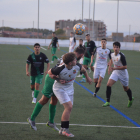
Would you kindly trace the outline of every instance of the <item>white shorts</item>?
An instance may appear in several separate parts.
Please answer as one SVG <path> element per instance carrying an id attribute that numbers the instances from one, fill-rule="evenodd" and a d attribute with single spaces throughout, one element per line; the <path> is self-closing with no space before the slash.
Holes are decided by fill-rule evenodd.
<path id="1" fill-rule="evenodd" d="M 106 71 L 107 67 L 103 68 L 98 68 L 94 67 L 94 71 L 93 78 L 95 79 L 99 78 L 99 76 L 103 78 L 104 78 Z"/>
<path id="2" fill-rule="evenodd" d="M 81 64 L 83 64 L 83 58 L 81 58 L 79 62 Z"/>
<path id="3" fill-rule="evenodd" d="M 117 70 L 114 70 L 109 78 L 110 79 L 115 80 L 113 81 L 118 81 L 119 80 L 124 87 L 125 85 L 125 87 L 129 85 L 129 76 L 127 70 L 123 75 L 118 73 Z"/>
<path id="4" fill-rule="evenodd" d="M 71 101 L 71 102 L 73 106 L 73 98 L 74 90 L 66 90 L 59 88 L 60 89 L 56 88 L 53 87 L 53 91 L 58 100 L 59 100 L 60 104 L 66 103 L 70 101 Z"/>
<path id="5" fill-rule="evenodd" d="M 74 48 L 73 50 L 71 45 L 69 48 L 69 52 L 74 52 Z"/>

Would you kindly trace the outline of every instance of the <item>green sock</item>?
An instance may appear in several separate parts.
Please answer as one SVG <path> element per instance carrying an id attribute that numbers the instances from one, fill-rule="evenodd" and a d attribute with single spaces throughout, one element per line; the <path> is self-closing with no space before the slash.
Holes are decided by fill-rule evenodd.
<path id="1" fill-rule="evenodd" d="M 31 116 L 31 120 L 34 121 L 35 121 L 35 119 L 41 110 L 43 106 L 44 105 L 42 105 L 38 102 L 37 102 L 33 112 Z"/>
<path id="2" fill-rule="evenodd" d="M 54 59 L 58 59 L 58 57 L 56 56 L 54 56 Z"/>
<path id="3" fill-rule="evenodd" d="M 56 105 L 49 104 L 49 121 L 52 123 L 54 123 L 54 119 L 56 111 Z"/>
<path id="4" fill-rule="evenodd" d="M 82 77 L 85 78 L 85 75 L 83 73 Z"/>
<path id="5" fill-rule="evenodd" d="M 54 61 L 54 56 L 52 56 L 52 61 Z"/>
<path id="6" fill-rule="evenodd" d="M 34 90 L 34 98 L 37 98 L 39 93 L 39 90 Z"/>

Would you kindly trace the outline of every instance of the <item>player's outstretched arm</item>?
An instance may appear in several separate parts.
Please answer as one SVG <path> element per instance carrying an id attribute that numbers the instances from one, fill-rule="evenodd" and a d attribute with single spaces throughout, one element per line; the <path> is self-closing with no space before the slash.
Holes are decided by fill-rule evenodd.
<path id="1" fill-rule="evenodd" d="M 86 79 L 86 81 L 90 84 L 92 84 L 93 81 L 92 80 L 88 75 L 85 68 L 82 66 L 81 72 L 85 75 Z"/>
<path id="2" fill-rule="evenodd" d="M 30 64 L 26 63 L 26 75 L 29 76 L 30 76 L 29 69 L 29 65 Z"/>

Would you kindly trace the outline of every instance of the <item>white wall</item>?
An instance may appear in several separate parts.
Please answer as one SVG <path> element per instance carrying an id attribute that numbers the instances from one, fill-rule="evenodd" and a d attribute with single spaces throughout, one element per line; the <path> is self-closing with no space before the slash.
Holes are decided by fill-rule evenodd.
<path id="1" fill-rule="evenodd" d="M 0 37 L 0 44 L 8 44 L 23 45 L 34 45 L 36 43 L 40 43 L 41 46 L 48 46 L 51 41 L 51 39 L 39 39 L 23 38 L 14 38 L 4 37 Z M 121 42 L 121 50 L 135 50 L 140 51 L 140 43 L 126 42 Z M 60 40 L 58 41 L 60 46 L 61 47 L 69 47 L 69 40 Z M 107 47 L 111 49 L 112 49 L 112 46 L 113 42 L 107 42 Z M 96 45 L 96 46 L 100 46 L 100 41 L 95 41 Z M 77 45 L 75 46 L 78 46 L 79 42 L 77 39 Z M 85 43 L 85 40 L 84 41 Z"/>

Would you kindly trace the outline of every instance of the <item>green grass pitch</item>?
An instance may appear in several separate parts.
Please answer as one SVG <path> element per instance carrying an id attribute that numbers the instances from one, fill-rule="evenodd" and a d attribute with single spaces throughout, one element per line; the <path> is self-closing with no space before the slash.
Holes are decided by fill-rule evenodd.
<path id="1" fill-rule="evenodd" d="M 54 131 L 48 127 L 44 124 L 36 124 L 38 131 L 31 130 L 26 120 L 31 114 L 35 106 L 35 105 L 31 103 L 32 100 L 30 86 L 29 77 L 26 76 L 25 66 L 28 55 L 32 53 L 29 49 L 26 48 L 27 45 L 2 45 L 1 43 L 0 48 L 0 140 L 63 140 L 70 139 L 63 136 L 59 136 L 57 132 Z M 103 102 L 97 98 L 93 98 L 92 94 L 87 91 L 76 83 L 74 83 L 75 92 L 74 97 L 74 104 L 70 120 L 70 124 L 76 124 L 74 125 L 70 125 L 70 131 L 75 135 L 74 140 L 140 140 L 140 128 L 136 128 L 136 126 L 128 120 L 111 108 L 109 107 L 103 108 L 102 106 Z M 126 57 L 129 75 L 129 85 L 131 89 L 133 94 L 134 100 L 133 104 L 131 108 L 127 108 L 128 98 L 126 92 L 125 93 L 119 81 L 112 87 L 111 104 L 113 106 L 140 125 L 140 80 L 135 78 L 140 78 L 140 52 L 134 51 L 122 51 Z M 49 115 L 48 104 L 42 108 L 40 113 L 36 119 L 36 123 L 45 123 L 49 120 Z M 106 84 L 108 80 L 109 76 L 106 72 L 106 75 L 102 83 L 98 96 L 105 100 L 106 100 Z M 57 109 L 55 118 L 55 122 L 60 124 L 60 121 L 63 110 L 63 106 L 58 103 L 57 105 Z M 41 49 L 41 52 L 45 53 L 51 62 L 51 51 Z M 88 82 L 81 85 L 83 85 L 91 91 L 94 92 L 94 84 L 88 86 Z M 65 53 L 62 51 L 57 51 L 56 55 L 59 57 Z M 11 123 L 5 123 L 7 122 L 24 122 L 26 123 L 21 124 Z M 38 100 L 41 98 L 42 94 L 40 91 L 38 98 Z M 61 50 L 68 51 L 68 48 L 61 48 Z M 93 78 L 93 72 L 88 75 Z M 80 126 L 77 124 L 85 124 L 86 126 Z M 76 81 L 78 81 L 82 78 L 76 78 Z M 40 89 L 42 90 L 44 79 Z M 129 128 L 119 127 L 119 126 L 126 126 Z M 33 49 L 33 46 L 27 46 L 32 49 Z M 56 64 L 51 65 L 52 68 Z M 87 126 L 88 125 L 95 125 L 93 126 Z M 60 128 L 60 125 L 57 126 Z"/>

